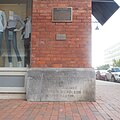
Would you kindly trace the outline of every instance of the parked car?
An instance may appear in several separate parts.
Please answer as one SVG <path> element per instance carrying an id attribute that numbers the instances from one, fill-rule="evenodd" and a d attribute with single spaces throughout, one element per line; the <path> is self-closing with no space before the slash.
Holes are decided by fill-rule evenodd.
<path id="1" fill-rule="evenodd" d="M 97 70 L 96 73 L 96 79 L 101 80 L 105 80 L 105 77 L 107 70 Z"/>
<path id="2" fill-rule="evenodd" d="M 105 78 L 105 80 L 108 80 L 114 82 L 115 81 L 120 82 L 120 67 L 112 67 L 114 68 L 109 68 L 106 73 Z"/>

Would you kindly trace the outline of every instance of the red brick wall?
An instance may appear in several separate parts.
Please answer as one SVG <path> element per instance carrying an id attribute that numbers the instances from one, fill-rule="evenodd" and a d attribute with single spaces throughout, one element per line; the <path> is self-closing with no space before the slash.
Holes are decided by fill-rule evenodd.
<path id="1" fill-rule="evenodd" d="M 33 0 L 33 4 L 32 23 L 32 38 L 31 65 L 33 67 L 42 67 L 65 68 L 65 67 L 70 68 L 70 67 L 75 68 L 86 68 L 91 67 L 91 0 Z M 53 23 L 52 20 L 52 9 L 55 7 L 73 7 L 73 21 L 70 23 Z M 56 35 L 57 33 L 62 34 L 66 34 L 66 37 L 67 35 L 66 41 L 56 41 Z"/>

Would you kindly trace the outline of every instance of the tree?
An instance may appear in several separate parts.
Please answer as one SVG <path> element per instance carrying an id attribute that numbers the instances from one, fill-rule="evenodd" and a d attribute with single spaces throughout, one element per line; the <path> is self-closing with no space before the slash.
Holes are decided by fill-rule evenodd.
<path id="1" fill-rule="evenodd" d="M 105 65 L 98 66 L 97 69 L 100 70 L 106 70 L 111 66 L 109 64 L 105 64 Z"/>
<path id="2" fill-rule="evenodd" d="M 113 63 L 113 67 L 120 67 L 120 58 L 119 60 L 115 60 L 114 58 Z"/>

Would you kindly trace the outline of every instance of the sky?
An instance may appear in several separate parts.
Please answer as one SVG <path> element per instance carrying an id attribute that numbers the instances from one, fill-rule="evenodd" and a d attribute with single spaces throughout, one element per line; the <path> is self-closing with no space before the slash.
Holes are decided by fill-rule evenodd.
<path id="1" fill-rule="evenodd" d="M 102 65 L 104 65 L 104 50 L 117 43 L 120 43 L 120 7 L 111 17 L 102 27 L 100 24 L 96 23 L 92 23 L 92 66 L 95 67 Z M 118 5 L 120 5 L 120 0 L 115 0 Z M 95 29 L 98 24 L 99 30 L 95 30 Z M 92 21 L 96 21 L 94 17 L 92 17 Z"/>

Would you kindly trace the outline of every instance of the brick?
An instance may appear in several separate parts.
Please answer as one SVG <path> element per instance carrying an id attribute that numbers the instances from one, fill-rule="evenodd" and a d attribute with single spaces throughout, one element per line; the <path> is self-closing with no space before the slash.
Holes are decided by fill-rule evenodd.
<path id="1" fill-rule="evenodd" d="M 51 120 L 76 120 L 120 120 L 120 97 L 119 93 L 120 89 L 120 85 L 117 83 L 113 83 L 111 82 L 107 84 L 107 81 L 104 85 L 104 82 L 100 81 L 97 80 L 96 91 L 96 102 L 28 102 L 24 100 L 6 100 L 8 99 L 2 100 L 1 98 L 0 103 L 0 120 Z"/>
<path id="2" fill-rule="evenodd" d="M 89 55 L 91 50 L 91 35 L 90 37 L 91 31 L 91 1 L 89 0 L 86 1 L 82 0 L 70 0 L 72 1 L 65 0 L 60 1 L 56 0 L 51 1 L 45 0 L 47 1 L 33 0 L 32 23 L 32 47 L 31 45 L 32 52 L 31 63 L 32 67 L 60 67 L 58 68 L 67 67 L 91 67 L 91 55 Z M 55 7 L 69 7 L 67 6 L 73 7 L 73 21 L 70 23 L 56 23 L 52 22 L 52 9 Z M 59 33 L 60 34 L 66 34 L 66 36 L 67 36 L 65 41 L 56 41 L 55 35 Z M 83 47 L 81 51 L 80 46 L 84 46 Z M 88 47 L 89 45 L 89 50 L 87 49 Z M 77 41 L 76 43 L 74 42 Z"/>

